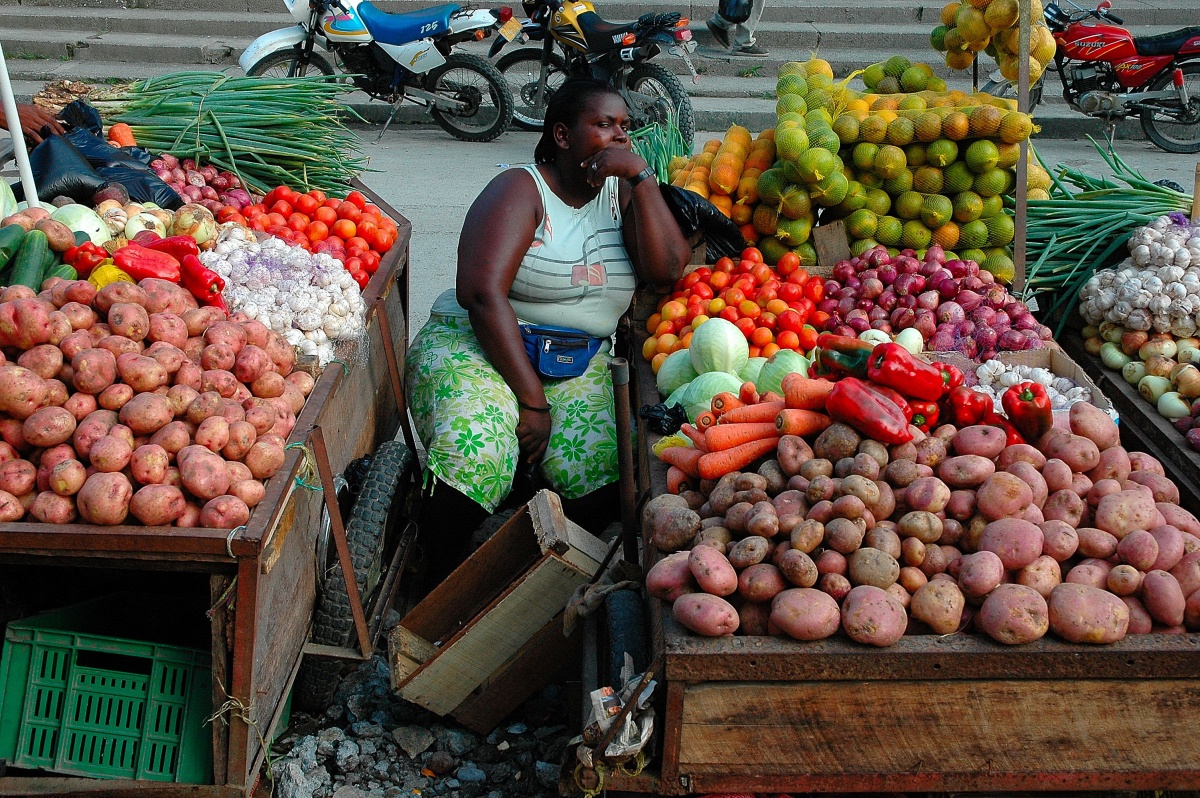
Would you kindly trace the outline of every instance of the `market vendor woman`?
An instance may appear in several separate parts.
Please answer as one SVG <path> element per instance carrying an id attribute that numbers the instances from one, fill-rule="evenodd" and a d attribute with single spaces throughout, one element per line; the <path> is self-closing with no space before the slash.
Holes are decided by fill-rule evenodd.
<path id="1" fill-rule="evenodd" d="M 605 340 L 612 336 L 639 282 L 666 286 L 678 278 L 692 251 L 645 161 L 633 152 L 628 132 L 629 111 L 620 95 L 606 82 L 572 79 L 555 92 L 547 108 L 543 133 L 535 149 L 535 166 L 507 170 L 492 180 L 469 209 L 459 241 L 456 288 L 440 295 L 407 356 L 409 401 L 417 430 L 428 452 L 428 469 L 436 479 L 425 502 L 423 534 L 430 549 L 430 578 L 441 578 L 466 556 L 471 532 L 509 496 L 518 469 L 536 465 L 543 479 L 567 501 L 568 516 L 590 517 L 591 511 L 572 512 L 572 503 L 618 480 L 615 420 L 607 340 L 579 377 L 555 380 L 539 376 L 526 353 L 519 322 L 573 328 Z"/>

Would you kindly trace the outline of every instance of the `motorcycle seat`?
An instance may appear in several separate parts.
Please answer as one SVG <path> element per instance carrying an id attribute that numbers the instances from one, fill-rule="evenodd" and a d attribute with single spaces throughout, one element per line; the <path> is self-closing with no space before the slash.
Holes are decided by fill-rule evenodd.
<path id="1" fill-rule="evenodd" d="M 449 29 L 451 15 L 461 8 L 455 4 L 447 4 L 405 13 L 389 13 L 380 9 L 368 0 L 359 4 L 358 11 L 367 29 L 376 40 L 384 44 L 403 45 L 424 38 L 440 35 Z"/>
<path id="2" fill-rule="evenodd" d="M 579 15 L 577 19 L 579 27 L 585 35 L 589 50 L 596 51 L 618 48 L 622 46 L 621 39 L 627 33 L 635 32 L 638 26 L 638 22 L 622 23 L 611 23 L 606 21 L 594 12 L 586 12 Z"/>
<path id="3" fill-rule="evenodd" d="M 1135 37 L 1134 42 L 1138 54 L 1144 56 L 1155 56 L 1170 55 L 1178 53 L 1185 43 L 1189 40 L 1200 35 L 1200 26 L 1192 26 L 1167 33 L 1153 36 Z"/>

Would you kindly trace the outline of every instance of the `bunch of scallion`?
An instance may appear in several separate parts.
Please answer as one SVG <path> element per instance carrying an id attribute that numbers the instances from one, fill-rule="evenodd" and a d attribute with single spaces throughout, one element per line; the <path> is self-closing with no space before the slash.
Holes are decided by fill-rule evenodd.
<path id="1" fill-rule="evenodd" d="M 1027 253 L 1026 283 L 1021 300 L 1036 299 L 1048 324 L 1058 321 L 1057 330 L 1062 329 L 1081 288 L 1096 270 L 1114 265 L 1126 256 L 1126 246 L 1132 231 L 1172 211 L 1190 213 L 1193 200 L 1191 196 L 1154 183 L 1129 166 L 1114 151 L 1103 149 L 1093 138 L 1093 142 L 1118 182 L 1097 177 L 1060 165 L 1057 171 L 1047 168 L 1054 179 L 1049 199 L 1028 201 L 1026 231 Z"/>
<path id="2" fill-rule="evenodd" d="M 246 77 L 208 71 L 173 73 L 132 83 L 117 94 L 94 103 L 111 121 L 128 123 L 139 145 L 153 152 L 191 158 L 236 174 L 247 187 L 261 194 L 282 183 L 301 191 L 316 189 L 344 194 L 351 179 L 359 175 L 367 165 L 358 137 L 344 125 L 344 118 L 355 113 L 337 100 L 348 88 L 334 77 L 324 75 L 289 78 Z"/>
<path id="3" fill-rule="evenodd" d="M 691 156 L 691 142 L 685 142 L 676 123 L 674 112 L 665 123 L 653 123 L 630 133 L 634 149 L 656 173 L 657 180 L 661 183 L 669 183 L 668 168 L 673 158 Z"/>

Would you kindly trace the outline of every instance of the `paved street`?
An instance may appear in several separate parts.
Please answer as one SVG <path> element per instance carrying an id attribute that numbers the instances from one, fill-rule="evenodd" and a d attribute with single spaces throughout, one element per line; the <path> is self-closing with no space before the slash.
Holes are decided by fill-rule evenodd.
<path id="1" fill-rule="evenodd" d="M 412 253 L 412 318 L 409 326 L 414 334 L 426 320 L 431 302 L 440 292 L 453 285 L 457 241 L 466 211 L 477 194 L 504 166 L 530 163 L 538 133 L 512 131 L 489 143 L 473 144 L 456 141 L 440 130 L 408 127 L 388 132 L 380 143 L 364 145 L 375 172 L 364 175 L 364 181 L 413 223 Z M 1152 180 L 1171 179 L 1191 191 L 1197 162 L 1197 155 L 1173 155 L 1154 148 L 1147 141 L 1116 141 L 1115 150 L 1128 165 Z M 1098 175 L 1110 173 L 1098 151 L 1089 140 L 1035 140 L 1033 144 L 1049 167 L 1060 163 Z M 696 137 L 697 146 L 724 133 L 701 132 Z M 375 130 L 364 131 L 369 143 L 378 134 Z"/>

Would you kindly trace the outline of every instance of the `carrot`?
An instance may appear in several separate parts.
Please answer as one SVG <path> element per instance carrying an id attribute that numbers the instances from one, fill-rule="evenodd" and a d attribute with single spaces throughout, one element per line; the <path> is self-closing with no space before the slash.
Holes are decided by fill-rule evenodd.
<path id="1" fill-rule="evenodd" d="M 762 402 L 752 405 L 747 405 L 728 411 L 718 418 L 720 424 L 755 422 L 774 422 L 780 410 L 784 409 L 784 402 Z"/>
<path id="2" fill-rule="evenodd" d="M 803 409 L 783 409 L 777 414 L 776 426 L 781 435 L 790 435 L 805 436 L 822 432 L 831 425 L 832 421 L 830 417 L 822 413 Z"/>
<path id="3" fill-rule="evenodd" d="M 692 447 L 682 446 L 671 446 L 661 451 L 658 456 L 660 460 L 678 468 L 690 476 L 698 476 L 697 466 L 698 460 L 705 452 Z"/>
<path id="4" fill-rule="evenodd" d="M 756 404 L 759 400 L 759 395 L 754 382 L 746 381 L 741 386 L 739 393 L 739 397 L 743 404 Z"/>
<path id="5" fill-rule="evenodd" d="M 782 385 L 786 406 L 791 409 L 824 410 L 826 401 L 835 386 L 833 382 L 823 379 L 811 379 L 799 373 L 790 373 L 783 378 Z"/>
<path id="6" fill-rule="evenodd" d="M 708 429 L 705 433 L 706 443 L 710 452 L 715 452 L 729 449 L 747 442 L 764 438 L 778 438 L 780 434 L 774 421 L 770 422 L 754 422 L 723 424 L 719 424 Z"/>
<path id="7" fill-rule="evenodd" d="M 680 426 L 680 431 L 691 440 L 694 446 L 704 452 L 708 451 L 703 431 L 686 422 Z"/>
<path id="8" fill-rule="evenodd" d="M 738 396 L 730 392 L 722 392 L 717 394 L 713 397 L 711 402 L 712 412 L 719 417 L 724 413 L 730 410 L 744 406 L 744 404 Z"/>
<path id="9" fill-rule="evenodd" d="M 673 465 L 668 468 L 666 478 L 667 492 L 673 494 L 679 494 L 686 490 L 691 490 L 693 487 L 690 476 L 681 469 Z"/>
<path id="10" fill-rule="evenodd" d="M 784 402 L 784 396 L 774 391 L 768 391 L 760 394 L 759 403 L 776 402 Z"/>
<path id="11" fill-rule="evenodd" d="M 695 426 L 701 430 L 705 430 L 715 425 L 717 420 L 717 416 L 710 411 L 706 411 L 699 414 L 696 419 Z"/>
<path id="12" fill-rule="evenodd" d="M 111 126 L 108 132 L 108 139 L 113 142 L 119 147 L 129 147 L 136 146 L 136 141 L 130 126 L 125 123 L 116 123 Z"/>
<path id="13" fill-rule="evenodd" d="M 778 437 L 767 437 L 747 442 L 723 451 L 715 451 L 702 455 L 698 464 L 700 479 L 715 480 L 727 474 L 745 467 L 762 457 L 774 451 L 778 443 Z"/>

